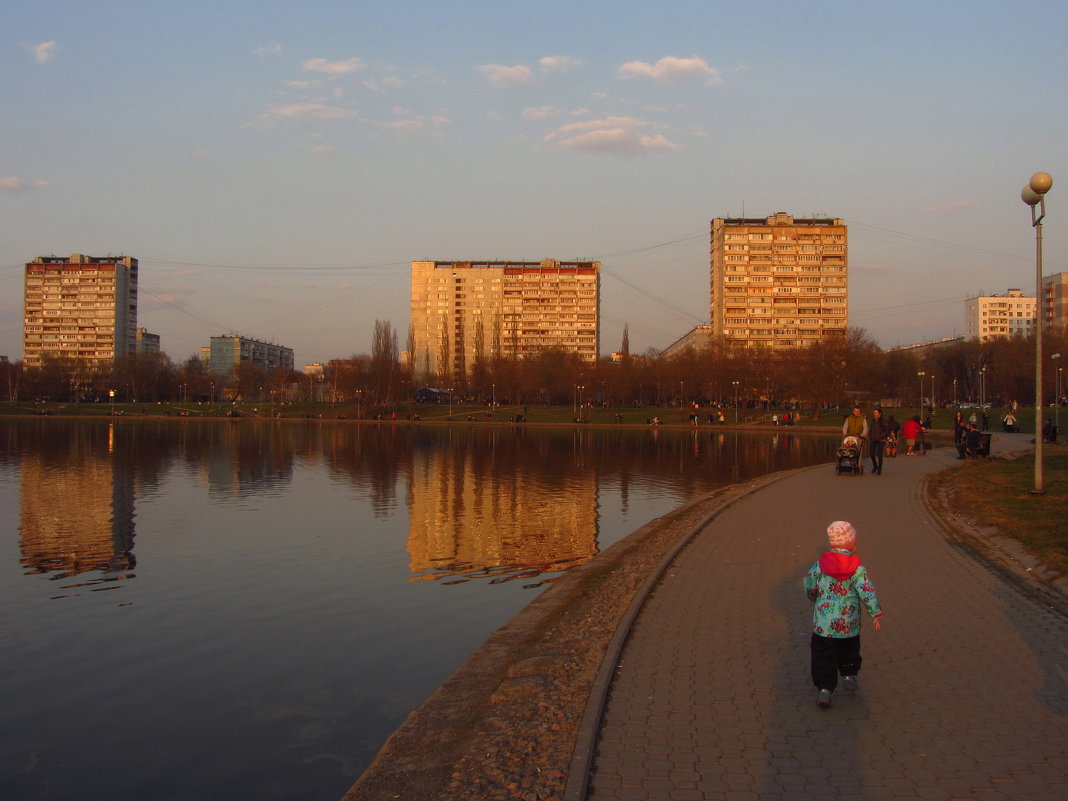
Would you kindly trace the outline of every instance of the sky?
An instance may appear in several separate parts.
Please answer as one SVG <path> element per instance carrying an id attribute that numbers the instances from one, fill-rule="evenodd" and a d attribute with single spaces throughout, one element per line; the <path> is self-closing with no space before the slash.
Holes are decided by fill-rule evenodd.
<path id="1" fill-rule="evenodd" d="M 849 226 L 849 320 L 885 348 L 963 334 L 965 298 L 1035 287 L 1035 236 L 1019 192 L 1036 170 L 1053 175 L 1044 228 L 1044 273 L 1068 272 L 1068 47 L 1068 2 L 693 2 L 450 0 L 183 1 L 37 1 L 4 4 L 0 40 L 0 355 L 21 359 L 23 265 L 39 255 L 132 255 L 140 260 L 139 325 L 161 336 L 163 350 L 181 362 L 218 334 L 239 334 L 292 347 L 298 365 L 369 352 L 375 320 L 389 320 L 406 346 L 412 260 L 601 260 L 602 355 L 619 349 L 627 325 L 631 351 L 660 350 L 709 318 L 709 232 L 712 218 L 775 214 L 843 218 Z"/>

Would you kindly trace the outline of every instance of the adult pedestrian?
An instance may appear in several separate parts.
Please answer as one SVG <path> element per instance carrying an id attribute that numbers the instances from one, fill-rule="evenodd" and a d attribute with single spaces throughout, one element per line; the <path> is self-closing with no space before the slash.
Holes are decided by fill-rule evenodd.
<path id="1" fill-rule="evenodd" d="M 862 439 L 868 437 L 869 425 L 867 420 L 863 415 L 860 405 L 855 405 L 852 410 L 852 414 L 846 418 L 842 428 L 842 432 L 843 436 L 853 435 Z"/>
<path id="2" fill-rule="evenodd" d="M 922 432 L 919 415 L 915 415 L 906 421 L 902 429 L 902 435 L 905 440 L 907 448 L 906 455 L 914 455 L 917 439 L 921 436 Z"/>
<path id="3" fill-rule="evenodd" d="M 869 426 L 870 448 L 870 455 L 873 475 L 881 475 L 886 441 L 891 434 L 888 421 L 883 418 L 883 410 L 877 406 L 873 411 L 873 419 Z"/>
<path id="4" fill-rule="evenodd" d="M 967 425 L 962 411 L 956 411 L 953 423 L 953 436 L 954 444 L 957 448 L 961 458 L 963 458 L 963 442 L 967 429 Z"/>

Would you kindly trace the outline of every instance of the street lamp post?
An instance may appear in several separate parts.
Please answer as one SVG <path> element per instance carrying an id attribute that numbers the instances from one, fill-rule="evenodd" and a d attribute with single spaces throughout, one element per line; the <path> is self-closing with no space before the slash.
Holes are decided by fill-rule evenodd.
<path id="1" fill-rule="evenodd" d="M 739 385 L 739 381 L 735 380 L 731 382 L 734 386 L 734 390 L 735 424 L 736 426 L 738 423 L 739 410 L 738 389 Z"/>
<path id="2" fill-rule="evenodd" d="M 922 421 L 923 415 L 923 389 L 924 379 L 926 375 L 925 371 L 919 371 L 917 375 L 919 379 L 919 392 L 918 403 L 919 415 Z"/>
<path id="3" fill-rule="evenodd" d="M 955 377 L 952 381 L 953 389 L 953 405 L 956 406 L 957 400 L 957 380 Z"/>
<path id="4" fill-rule="evenodd" d="M 1042 426 L 1042 389 L 1043 367 L 1042 362 L 1043 312 L 1042 222 L 1045 215 L 1045 196 L 1052 186 L 1052 177 L 1046 172 L 1037 172 L 1031 176 L 1029 183 L 1021 191 L 1021 200 L 1031 208 L 1032 226 L 1035 230 L 1036 250 L 1036 271 L 1035 370 L 1036 392 L 1035 415 L 1035 461 L 1033 494 L 1044 494 Z"/>
<path id="5" fill-rule="evenodd" d="M 1055 418 L 1054 425 L 1059 430 L 1059 412 L 1061 391 L 1060 388 L 1060 383 L 1062 368 L 1057 364 L 1055 376 L 1055 391 L 1054 402 Z M 1061 354 L 1057 353 L 1051 355 L 1051 360 L 1059 362 Z"/>

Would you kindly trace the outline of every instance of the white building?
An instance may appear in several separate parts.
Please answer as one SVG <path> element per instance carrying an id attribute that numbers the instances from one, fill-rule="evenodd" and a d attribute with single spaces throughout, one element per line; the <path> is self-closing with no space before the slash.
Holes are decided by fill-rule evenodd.
<path id="1" fill-rule="evenodd" d="M 1005 295 L 978 296 L 965 300 L 965 327 L 967 339 L 984 342 L 994 339 L 1029 335 L 1034 329 L 1037 306 L 1036 298 L 1024 296 L 1020 289 L 1009 289 Z"/>

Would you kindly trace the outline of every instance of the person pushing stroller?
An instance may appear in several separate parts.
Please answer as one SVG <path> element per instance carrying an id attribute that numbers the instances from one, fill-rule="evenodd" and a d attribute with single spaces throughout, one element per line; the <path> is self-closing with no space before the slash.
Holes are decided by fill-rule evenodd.
<path id="1" fill-rule="evenodd" d="M 867 419 L 863 416 L 861 408 L 859 404 L 853 406 L 851 415 L 845 419 L 842 429 L 843 437 L 850 436 L 855 436 L 861 441 L 861 449 L 863 449 L 863 444 L 869 434 L 869 424 Z"/>

